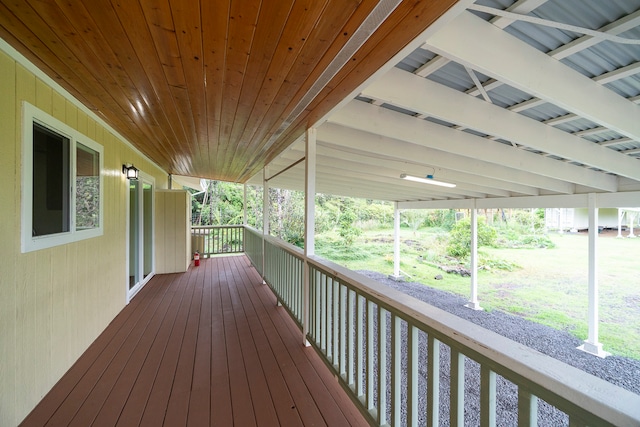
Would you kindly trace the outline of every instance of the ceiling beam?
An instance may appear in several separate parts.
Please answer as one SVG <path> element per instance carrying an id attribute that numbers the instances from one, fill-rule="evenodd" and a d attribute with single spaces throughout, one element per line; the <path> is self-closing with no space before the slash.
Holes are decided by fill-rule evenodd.
<path id="1" fill-rule="evenodd" d="M 469 12 L 464 12 L 451 21 L 448 25 L 426 40 L 430 50 L 542 99 L 633 139 L 640 141 L 640 106 L 633 104 L 606 88 L 523 42 Z M 640 170 L 635 164 L 636 173 L 629 171 L 632 176 L 639 174 Z"/>
<path id="2" fill-rule="evenodd" d="M 453 129 L 380 107 L 358 101 L 354 101 L 345 108 L 331 117 L 331 121 L 345 126 L 413 143 L 421 146 L 448 152 L 453 154 L 515 169 L 523 169 L 544 177 L 562 180 L 606 191 L 617 191 L 617 177 L 567 164 L 498 142 Z M 387 87 L 382 82 L 389 82 L 386 78 L 370 86 L 371 92 L 367 96 L 382 96 L 396 105 L 402 105 L 411 110 L 417 107 L 419 111 L 424 108 L 420 104 L 426 105 L 429 101 L 422 96 L 422 88 L 416 87 L 410 84 L 402 88 L 397 86 Z M 467 111 L 468 103 L 454 103 L 459 114 L 474 114 Z M 432 93 L 433 99 L 438 101 L 431 103 L 442 105 L 450 101 Z M 408 87 L 412 87 L 416 98 L 409 101 L 406 93 Z M 500 108 L 457 92 L 461 96 L 504 111 Z M 478 127 L 465 123 L 460 124 L 475 129 Z M 517 140 L 508 136 L 501 136 L 506 140 Z M 498 120 L 502 126 L 511 125 Z M 441 113 L 430 116 L 442 117 Z M 414 76 L 426 83 L 427 80 Z M 436 110 L 428 105 L 426 109 Z M 496 135 L 501 133 L 485 132 Z M 496 121 L 495 117 L 488 119 Z"/>
<path id="3" fill-rule="evenodd" d="M 433 169 L 418 165 L 389 160 L 367 158 L 350 153 L 342 152 L 323 145 L 318 147 L 317 160 L 318 168 L 324 170 L 331 168 L 338 168 L 343 170 L 342 174 L 347 174 L 351 171 L 366 173 L 373 173 L 377 176 L 381 176 L 393 179 L 398 179 L 401 173 L 419 176 L 425 176 L 428 171 L 432 173 Z M 435 174 L 438 180 L 453 182 L 457 184 L 456 188 L 462 191 L 501 197 L 508 197 L 512 194 L 508 191 L 489 186 L 484 186 L 475 181 L 474 178 L 481 178 L 475 175 L 458 173 L 439 169 Z M 287 159 L 300 155 L 299 150 L 293 150 L 283 157 Z"/>
<path id="4" fill-rule="evenodd" d="M 385 102 L 450 122 L 548 153 L 589 165 L 610 172 L 640 180 L 640 167 L 635 161 L 616 152 L 544 124 L 522 115 L 485 102 L 455 90 L 396 68 L 390 71 L 382 78 L 367 88 L 363 93 L 367 97 L 386 100 Z M 617 191 L 615 177 L 593 172 L 588 173 L 582 169 L 573 169 L 566 168 L 562 179 L 609 191 Z M 557 167 L 551 164 L 540 164 L 541 170 L 531 170 L 538 173 L 556 176 L 559 171 L 546 169 Z M 532 167 L 537 156 L 530 152 L 531 161 L 527 164 Z M 517 155 L 512 151 L 501 153 L 517 159 Z M 498 145 L 504 151 L 503 144 L 493 143 Z M 499 161 L 509 161 L 504 156 Z"/>
<path id="5" fill-rule="evenodd" d="M 405 161 L 419 161 L 430 167 L 437 167 L 484 176 L 499 180 L 517 183 L 559 193 L 572 193 L 576 190 L 574 184 L 556 179 L 538 175 L 520 167 L 511 168 L 501 164 L 485 162 L 477 158 L 467 157 L 462 157 L 452 153 L 431 148 L 411 142 L 396 139 L 392 136 L 385 136 L 365 131 L 366 126 L 360 125 L 363 129 L 355 129 L 337 122 L 330 122 L 318 128 L 318 141 L 329 142 L 352 149 L 377 155 L 383 158 Z M 334 114 L 331 120 L 339 120 L 338 114 Z M 344 118 L 349 122 L 348 116 Z"/>

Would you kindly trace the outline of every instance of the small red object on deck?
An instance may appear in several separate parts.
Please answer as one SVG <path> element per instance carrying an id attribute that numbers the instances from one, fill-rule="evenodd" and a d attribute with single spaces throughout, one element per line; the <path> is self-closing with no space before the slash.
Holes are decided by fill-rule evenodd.
<path id="1" fill-rule="evenodd" d="M 194 254 L 194 264 L 195 266 L 199 266 L 200 264 L 200 256 L 198 251 L 197 250 Z"/>

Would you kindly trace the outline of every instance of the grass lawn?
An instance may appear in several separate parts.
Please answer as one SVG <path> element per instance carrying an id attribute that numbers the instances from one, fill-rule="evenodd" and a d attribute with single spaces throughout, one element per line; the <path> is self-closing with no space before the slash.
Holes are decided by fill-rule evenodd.
<path id="1" fill-rule="evenodd" d="M 517 265 L 511 272 L 495 268 L 480 271 L 478 276 L 480 305 L 487 310 L 497 309 L 557 328 L 569 331 L 580 339 L 587 338 L 588 240 L 587 234 L 549 235 L 557 247 L 550 249 L 514 249 L 480 248 L 495 263 L 503 260 Z M 640 359 L 640 239 L 616 238 L 617 232 L 600 234 L 598 264 L 600 312 L 599 339 L 605 350 L 617 355 Z M 401 233 L 401 270 L 409 275 L 408 280 L 465 296 L 470 295 L 470 278 L 445 273 L 436 266 L 442 262 L 435 257 L 436 249 L 443 244 L 438 232 L 427 229 L 415 232 L 403 229 Z M 353 270 L 372 270 L 387 274 L 393 273 L 393 231 L 385 229 L 365 231 L 350 249 L 340 248 L 338 236 L 330 235 L 318 235 L 316 253 Z M 443 276 L 442 280 L 433 279 L 438 274 Z"/>

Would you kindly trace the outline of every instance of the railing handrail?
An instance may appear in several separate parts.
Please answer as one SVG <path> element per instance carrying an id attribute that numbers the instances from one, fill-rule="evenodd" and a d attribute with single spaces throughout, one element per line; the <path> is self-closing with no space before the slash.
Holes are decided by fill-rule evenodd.
<path id="1" fill-rule="evenodd" d="M 191 225 L 191 229 L 210 229 L 231 228 L 237 228 L 244 227 L 244 225 L 240 224 L 236 224 L 238 225 L 201 225 L 199 226 L 195 225 Z"/>
<path id="2" fill-rule="evenodd" d="M 304 258 L 304 251 L 300 248 L 281 239 L 277 237 L 269 235 L 263 235 L 262 232 L 250 226 L 244 225 L 245 229 L 254 233 L 264 238 L 269 242 L 279 247 L 295 256 L 300 258 Z"/>
<path id="3" fill-rule="evenodd" d="M 640 418 L 640 396 L 514 341 L 380 283 L 318 256 L 309 256 L 308 262 L 320 270 L 348 284 L 376 303 L 397 314 L 401 318 L 435 333 L 436 338 L 448 345 L 458 348 L 460 352 L 490 367 L 495 372 L 512 381 L 516 380 L 533 394 L 564 411 L 602 418 L 615 425 L 637 425 Z M 580 384 L 580 389 L 571 386 L 571 384 Z"/>

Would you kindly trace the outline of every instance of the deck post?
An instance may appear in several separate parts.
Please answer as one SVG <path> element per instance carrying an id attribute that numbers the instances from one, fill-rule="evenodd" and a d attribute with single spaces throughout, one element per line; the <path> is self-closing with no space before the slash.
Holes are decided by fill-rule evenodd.
<path id="1" fill-rule="evenodd" d="M 621 231 L 622 227 L 622 216 L 624 215 L 624 211 L 620 208 L 617 209 L 618 213 L 618 232 L 617 236 L 618 238 L 622 238 L 623 237 Z"/>
<path id="2" fill-rule="evenodd" d="M 471 297 L 469 301 L 465 306 L 474 310 L 483 310 L 480 306 L 478 299 L 478 285 L 477 281 L 478 269 L 478 257 L 477 248 L 478 244 L 477 223 L 477 213 L 476 204 L 474 199 L 471 211 L 471 217 L 470 221 L 471 229 L 471 252 L 470 257 Z"/>
<path id="3" fill-rule="evenodd" d="M 246 226 L 248 225 L 247 206 L 247 183 L 243 184 L 243 225 Z"/>
<path id="4" fill-rule="evenodd" d="M 267 175 L 268 173 L 268 166 L 263 167 L 263 227 L 262 250 L 262 271 L 263 283 L 266 283 L 265 279 L 266 275 L 266 236 L 269 235 L 269 187 Z"/>
<path id="5" fill-rule="evenodd" d="M 303 317 L 303 343 L 306 347 L 310 345 L 307 338 L 309 332 L 310 288 L 310 268 L 307 257 L 315 255 L 315 204 L 316 182 L 316 138 L 317 132 L 316 128 L 310 128 L 306 130 L 305 165 L 305 223 L 304 254 L 305 258 L 304 267 Z"/>
<path id="6" fill-rule="evenodd" d="M 394 205 L 394 273 L 389 278 L 396 281 L 402 281 L 403 277 L 400 271 L 400 211 L 398 207 L 398 202 L 395 202 Z"/>
<path id="7" fill-rule="evenodd" d="M 602 358 L 610 355 L 602 349 L 602 344 L 598 342 L 598 325 L 599 319 L 598 304 L 598 261 L 597 257 L 598 229 L 598 210 L 596 197 L 596 193 L 588 193 L 588 200 L 589 222 L 589 273 L 588 296 L 589 300 L 588 305 L 588 339 L 583 342 L 585 343 L 577 348 L 579 349 Z"/>

